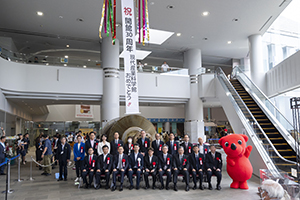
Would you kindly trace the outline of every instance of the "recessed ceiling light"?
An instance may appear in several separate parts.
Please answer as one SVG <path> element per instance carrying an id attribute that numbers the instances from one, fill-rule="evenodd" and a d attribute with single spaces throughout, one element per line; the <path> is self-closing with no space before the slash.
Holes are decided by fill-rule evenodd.
<path id="1" fill-rule="evenodd" d="M 169 5 L 168 4 L 167 9 L 173 9 L 175 7 L 173 5 Z"/>
<path id="2" fill-rule="evenodd" d="M 69 44 L 67 44 L 66 47 L 69 48 Z"/>
<path id="3" fill-rule="evenodd" d="M 207 71 L 212 71 L 209 69 L 207 69 Z"/>
<path id="4" fill-rule="evenodd" d="M 175 35 L 180 36 L 181 36 L 181 33 L 178 33 Z"/>
<path id="5" fill-rule="evenodd" d="M 208 38 L 203 38 L 203 40 L 208 40 Z"/>
<path id="6" fill-rule="evenodd" d="M 64 16 L 59 16 L 60 19 L 64 18 L 62 17 Z"/>
<path id="7" fill-rule="evenodd" d="M 208 16 L 210 13 L 207 11 L 205 11 L 201 14 L 204 16 Z"/>
<path id="8" fill-rule="evenodd" d="M 88 61 L 91 61 L 91 59 L 88 59 Z"/>
<path id="9" fill-rule="evenodd" d="M 43 12 L 39 11 L 38 10 L 36 14 L 39 16 L 43 16 Z"/>
<path id="10" fill-rule="evenodd" d="M 64 64 L 64 66 L 67 66 L 67 64 Z"/>
<path id="11" fill-rule="evenodd" d="M 191 38 L 194 38 L 194 36 L 191 36 Z"/>
<path id="12" fill-rule="evenodd" d="M 84 65 L 83 68 L 86 68 L 88 66 Z"/>
<path id="13" fill-rule="evenodd" d="M 84 21 L 83 18 L 77 18 L 76 20 L 80 22 L 83 22 Z"/>
<path id="14" fill-rule="evenodd" d="M 227 44 L 231 44 L 232 42 L 233 41 L 228 41 Z"/>
<path id="15" fill-rule="evenodd" d="M 238 22 L 238 20 L 239 19 L 235 18 L 231 21 Z"/>
<path id="16" fill-rule="evenodd" d="M 156 3 L 152 2 L 151 1 L 150 5 L 154 5 Z"/>
<path id="17" fill-rule="evenodd" d="M 68 58 L 68 55 L 63 56 L 66 58 Z"/>
<path id="18" fill-rule="evenodd" d="M 144 63 L 144 65 L 149 65 L 146 63 Z"/>

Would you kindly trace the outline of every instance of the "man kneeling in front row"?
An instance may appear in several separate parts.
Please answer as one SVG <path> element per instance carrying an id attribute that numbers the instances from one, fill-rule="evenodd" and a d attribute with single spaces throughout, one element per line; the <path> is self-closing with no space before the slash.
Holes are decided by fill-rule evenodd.
<path id="1" fill-rule="evenodd" d="M 95 174 L 96 182 L 97 185 L 96 188 L 97 189 L 101 188 L 100 179 L 101 179 L 101 175 L 105 175 L 106 184 L 105 189 L 109 189 L 109 183 L 110 175 L 112 167 L 113 161 L 113 157 L 112 155 L 108 153 L 109 149 L 107 145 L 105 145 L 102 147 L 103 153 L 98 158 L 96 162 L 96 176 Z"/>
<path id="2" fill-rule="evenodd" d="M 93 148 L 89 148 L 88 150 L 88 154 L 84 159 L 84 164 L 82 173 L 83 183 L 86 184 L 85 187 L 87 189 L 91 187 L 91 182 L 92 184 L 94 174 L 95 172 L 97 156 L 93 155 L 94 151 Z M 89 182 L 87 182 L 87 174 L 89 177 Z"/>

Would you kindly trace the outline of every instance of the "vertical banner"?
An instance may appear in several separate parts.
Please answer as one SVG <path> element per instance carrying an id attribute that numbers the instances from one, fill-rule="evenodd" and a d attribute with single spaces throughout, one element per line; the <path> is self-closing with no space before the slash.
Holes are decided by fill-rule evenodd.
<path id="1" fill-rule="evenodd" d="M 158 133 L 162 133 L 163 130 L 162 123 L 157 123 L 157 129 Z"/>
<path id="2" fill-rule="evenodd" d="M 136 54 L 135 29 L 134 5 L 132 0 L 122 0 L 122 19 L 123 41 L 124 63 L 125 89 L 126 107 L 126 114 L 134 114 L 139 113 L 138 88 L 137 79 Z"/>

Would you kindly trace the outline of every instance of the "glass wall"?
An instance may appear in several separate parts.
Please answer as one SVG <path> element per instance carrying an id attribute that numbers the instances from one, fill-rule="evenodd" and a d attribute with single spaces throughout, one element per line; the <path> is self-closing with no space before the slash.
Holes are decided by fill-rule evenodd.
<path id="1" fill-rule="evenodd" d="M 264 63 L 265 71 L 269 70 L 281 62 L 285 59 L 292 55 L 300 49 L 300 14 L 299 10 L 300 6 L 300 0 L 293 0 L 287 7 L 274 22 L 266 32 L 263 36 L 263 45 Z"/>

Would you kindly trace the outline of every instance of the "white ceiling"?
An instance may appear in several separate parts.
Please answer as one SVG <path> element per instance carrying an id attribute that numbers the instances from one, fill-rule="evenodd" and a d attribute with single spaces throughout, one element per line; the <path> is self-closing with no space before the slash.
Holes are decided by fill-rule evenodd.
<path id="1" fill-rule="evenodd" d="M 175 34 L 160 46 L 151 44 L 144 47 L 138 43 L 137 49 L 153 51 L 144 61 L 151 65 L 158 65 L 166 60 L 171 67 L 183 67 L 183 51 L 192 48 L 198 48 L 202 50 L 202 60 L 204 66 L 231 66 L 231 58 L 242 58 L 248 56 L 248 36 L 255 34 L 263 34 L 291 0 L 168 0 L 149 0 L 149 11 L 150 27 L 155 29 L 181 33 L 179 38 Z M 0 36 L 12 38 L 19 52 L 28 54 L 33 53 L 62 57 L 67 54 L 71 58 L 100 60 L 100 49 L 101 41 L 98 36 L 98 32 L 103 0 L 2 0 L 0 10 Z M 27 108 L 22 99 L 14 99 L 13 102 L 27 109 L 31 113 L 36 104 L 37 114 L 45 113 L 40 108 L 53 102 L 39 100 L 38 106 L 35 100 L 26 100 L 31 108 Z M 78 49 L 90 51 L 83 53 L 64 51 L 54 51 L 58 49 L 67 51 L 66 44 L 69 44 L 71 49 Z M 122 49 L 121 27 L 117 27 L 117 37 L 120 41 L 120 53 Z M 205 17 L 200 14 L 204 11 L 209 11 L 210 15 Z M 45 15 L 41 17 L 36 15 L 36 11 L 42 11 Z M 121 15 L 117 13 L 117 23 L 121 24 Z M 120 13 L 120 0 L 117 0 L 118 13 Z M 167 9 L 169 5 L 173 5 L 174 9 Z M 76 21 L 82 17 L 83 22 Z M 63 101 L 59 103 L 76 103 Z M 230 40 L 232 44 L 226 44 Z"/>
<path id="2" fill-rule="evenodd" d="M 248 52 L 248 46 L 247 37 L 252 34 L 260 33 L 264 33 L 266 30 L 288 4 L 290 0 L 282 4 L 283 0 L 193 0 L 149 0 L 149 9 L 150 27 L 161 30 L 171 31 L 176 33 L 180 32 L 182 36 L 178 37 L 175 34 L 161 45 L 147 45 L 143 48 L 140 44 L 136 48 L 153 51 L 145 61 L 151 64 L 159 64 L 166 60 L 170 65 L 182 67 L 182 53 L 189 48 L 200 48 L 202 51 L 204 65 L 210 65 L 223 64 L 230 65 L 230 58 L 241 58 L 247 56 Z M 70 43 L 70 48 L 100 51 L 98 32 L 100 17 L 101 19 L 102 0 L 88 0 L 83 1 L 77 0 L 28 0 L 24 1 L 14 0 L 1 1 L 0 16 L 0 35 L 13 38 L 18 49 L 24 53 L 33 53 L 41 50 L 66 48 L 65 45 Z M 122 43 L 121 32 L 121 26 L 117 30 L 117 37 Z M 210 15 L 206 18 L 201 15 L 202 11 L 209 11 Z M 36 15 L 36 11 L 42 11 L 45 15 L 41 17 Z M 121 14 L 117 15 L 117 23 L 121 24 Z M 118 13 L 120 13 L 120 0 L 117 0 Z M 167 9 L 168 5 L 172 5 L 174 9 Z M 76 21 L 79 18 L 83 18 L 83 22 Z M 271 16 L 266 26 L 262 27 Z M 65 53 L 57 53 L 59 57 Z M 120 45 L 120 53 L 122 50 L 122 45 Z M 98 56 L 93 55 L 97 61 Z M 232 19 L 238 19 L 237 23 Z M 232 44 L 226 44 L 230 40 Z M 203 40 L 203 38 L 208 38 L 208 40 Z"/>

